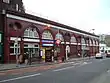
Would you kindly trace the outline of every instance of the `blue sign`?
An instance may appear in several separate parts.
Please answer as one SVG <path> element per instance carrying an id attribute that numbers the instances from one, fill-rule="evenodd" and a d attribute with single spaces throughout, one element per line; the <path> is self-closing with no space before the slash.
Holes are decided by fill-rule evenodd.
<path id="1" fill-rule="evenodd" d="M 42 46 L 54 46 L 54 44 L 42 44 Z"/>
<path id="2" fill-rule="evenodd" d="M 43 43 L 54 43 L 54 40 L 42 40 Z"/>

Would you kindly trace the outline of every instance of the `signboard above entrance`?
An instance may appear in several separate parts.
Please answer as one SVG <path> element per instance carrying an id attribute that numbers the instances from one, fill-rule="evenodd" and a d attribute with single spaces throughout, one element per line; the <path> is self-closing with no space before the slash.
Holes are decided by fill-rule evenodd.
<path id="1" fill-rule="evenodd" d="M 42 43 L 54 43 L 54 40 L 42 40 Z"/>
<path id="2" fill-rule="evenodd" d="M 42 35 L 42 39 L 48 39 L 53 40 L 53 37 L 49 30 L 45 30 Z"/>
<path id="3" fill-rule="evenodd" d="M 54 46 L 54 44 L 42 44 L 42 46 Z"/>

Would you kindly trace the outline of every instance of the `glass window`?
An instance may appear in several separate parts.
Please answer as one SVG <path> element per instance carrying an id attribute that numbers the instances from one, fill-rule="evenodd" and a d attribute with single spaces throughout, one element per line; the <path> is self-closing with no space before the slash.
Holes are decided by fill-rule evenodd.
<path id="1" fill-rule="evenodd" d="M 60 39 L 58 40 L 64 41 L 62 34 L 58 33 L 57 32 L 55 39 L 55 40 Z"/>
<path id="2" fill-rule="evenodd" d="M 45 30 L 42 35 L 42 39 L 49 39 L 53 40 L 53 37 L 51 33 L 49 32 L 51 31 Z"/>
<path id="3" fill-rule="evenodd" d="M 84 37 L 83 39 L 82 37 L 81 42 L 82 44 L 86 44 Z"/>
<path id="4" fill-rule="evenodd" d="M 24 48 L 24 53 L 28 52 L 28 48 Z"/>
<path id="5" fill-rule="evenodd" d="M 28 47 L 28 45 L 26 44 L 24 44 L 24 47 Z"/>
<path id="6" fill-rule="evenodd" d="M 38 47 L 38 45 L 35 45 L 35 47 Z"/>
<path id="7" fill-rule="evenodd" d="M 24 37 L 28 37 L 28 30 L 25 30 L 24 33 Z"/>
<path id="8" fill-rule="evenodd" d="M 16 55 L 17 49 L 17 45 L 14 43 L 10 43 L 10 55 Z M 20 44 L 18 44 L 18 54 L 20 54 Z"/>
<path id="9" fill-rule="evenodd" d="M 37 38 L 39 38 L 38 31 L 37 33 L 36 29 L 28 28 L 30 29 L 26 29 L 24 32 L 24 37 Z"/>
<path id="10" fill-rule="evenodd" d="M 10 0 L 3 0 L 4 3 L 10 3 Z"/>
<path id="11" fill-rule="evenodd" d="M 90 38 L 89 42 L 91 46 L 92 44 L 92 42 Z"/>
<path id="12" fill-rule="evenodd" d="M 73 43 L 77 42 L 76 41 L 76 38 L 73 36 L 72 36 L 70 41 Z"/>

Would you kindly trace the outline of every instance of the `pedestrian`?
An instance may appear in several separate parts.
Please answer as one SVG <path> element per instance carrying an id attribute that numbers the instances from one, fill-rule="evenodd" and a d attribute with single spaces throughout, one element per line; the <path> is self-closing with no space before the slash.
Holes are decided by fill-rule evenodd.
<path id="1" fill-rule="evenodd" d="M 20 54 L 16 56 L 16 66 L 17 68 L 20 64 L 20 62 L 19 58 Z"/>
<path id="2" fill-rule="evenodd" d="M 54 61 L 57 62 L 57 51 L 55 49 L 54 54 Z"/>
<path id="3" fill-rule="evenodd" d="M 23 62 L 23 55 L 21 54 L 19 54 L 19 63 L 22 64 Z"/>
<path id="4" fill-rule="evenodd" d="M 78 57 L 81 57 L 80 51 L 78 51 Z"/>
<path id="5" fill-rule="evenodd" d="M 26 65 L 28 65 L 29 59 L 29 53 L 27 51 L 24 55 L 24 61 Z"/>

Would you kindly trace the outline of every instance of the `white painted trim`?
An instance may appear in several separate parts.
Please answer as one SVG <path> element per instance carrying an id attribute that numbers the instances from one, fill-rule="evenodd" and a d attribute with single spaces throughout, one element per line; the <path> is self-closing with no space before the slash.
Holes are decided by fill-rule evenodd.
<path id="1" fill-rule="evenodd" d="M 70 44 L 70 42 L 66 42 L 66 44 Z"/>
<path id="2" fill-rule="evenodd" d="M 78 43 L 78 45 L 81 45 L 81 43 Z"/>
<path id="3" fill-rule="evenodd" d="M 2 80 L 1 79 L 0 83 L 8 82 L 13 83 L 10 81 L 21 80 L 19 79 L 24 79 L 28 78 L 26 79 L 30 78 L 41 75 L 41 73 L 36 73 L 38 74 L 26 75 L 28 76 L 24 75 L 26 76 L 22 76 L 10 79 Z"/>
<path id="4" fill-rule="evenodd" d="M 66 42 L 61 42 L 61 44 L 64 44 Z"/>
<path id="5" fill-rule="evenodd" d="M 70 44 L 77 45 L 77 43 L 76 43 L 72 43 Z"/>
<path id="6" fill-rule="evenodd" d="M 88 44 L 80 44 L 84 46 Z"/>
<path id="7" fill-rule="evenodd" d="M 40 40 L 38 39 L 31 39 L 25 38 L 22 40 L 30 42 L 40 42 Z"/>
<path id="8" fill-rule="evenodd" d="M 17 16 L 9 14 L 5 15 L 10 18 L 21 20 L 34 23 L 45 25 L 47 26 L 47 24 L 45 23 L 40 22 L 33 20 L 22 17 Z M 79 34 L 86 36 L 85 35 L 93 38 L 100 39 L 97 37 L 95 37 L 91 35 L 86 34 L 79 32 L 71 30 L 64 28 L 52 25 L 49 25 L 55 28 L 67 31 Z"/>
<path id="9" fill-rule="evenodd" d="M 18 37 L 10 37 L 10 40 L 15 41 L 17 38 Z M 21 41 L 21 38 L 18 38 L 18 41 Z"/>

